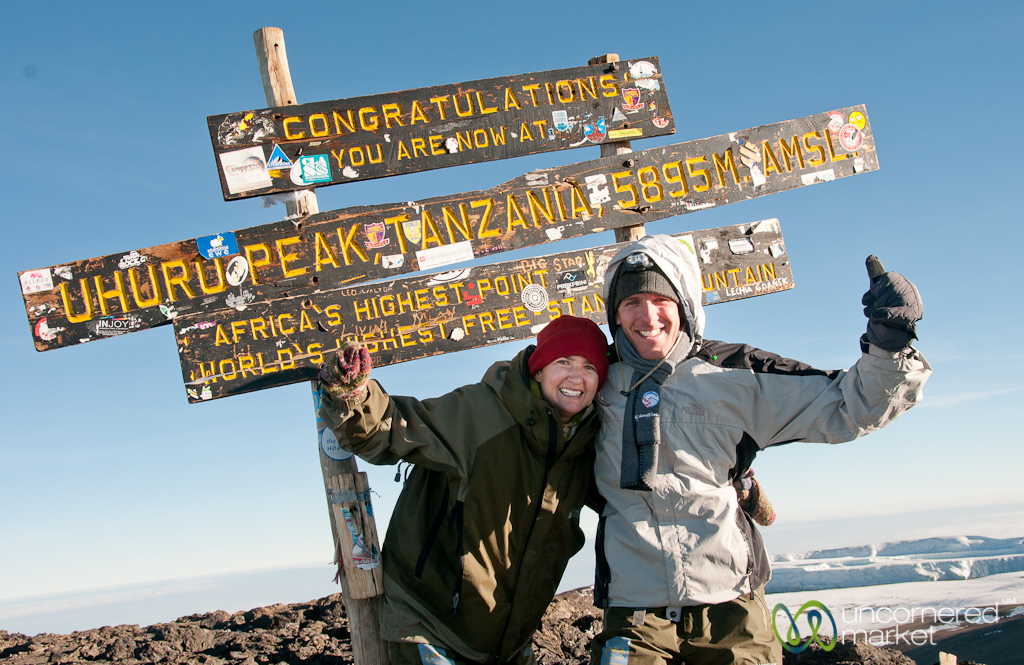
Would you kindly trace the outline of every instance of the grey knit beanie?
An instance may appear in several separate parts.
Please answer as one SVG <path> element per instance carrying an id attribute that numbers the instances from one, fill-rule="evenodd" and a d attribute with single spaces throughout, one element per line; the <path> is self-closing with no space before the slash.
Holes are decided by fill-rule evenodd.
<path id="1" fill-rule="evenodd" d="M 680 300 L 678 295 L 666 276 L 655 266 L 639 271 L 624 269 L 626 264 L 624 262 L 618 273 L 616 281 L 614 299 L 612 311 L 617 311 L 619 304 L 626 298 L 638 293 L 648 293 L 660 295 L 670 299 L 678 304 Z"/>

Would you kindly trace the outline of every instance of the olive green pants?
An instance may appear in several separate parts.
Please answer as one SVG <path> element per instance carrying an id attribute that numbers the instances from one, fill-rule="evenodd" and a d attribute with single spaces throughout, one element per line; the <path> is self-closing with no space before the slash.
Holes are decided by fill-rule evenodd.
<path id="1" fill-rule="evenodd" d="M 479 661 L 469 660 L 458 654 L 446 649 L 428 644 L 401 642 L 388 642 L 388 650 L 390 665 L 473 665 Z M 532 646 L 529 645 L 515 657 L 501 665 L 537 665 Z"/>
<path id="2" fill-rule="evenodd" d="M 736 665 L 782 665 L 782 649 L 772 630 L 763 589 L 759 588 L 754 592 L 725 603 L 677 608 L 672 611 L 673 619 L 669 617 L 670 608 L 608 608 L 604 615 L 604 629 L 592 644 L 591 665 Z"/>

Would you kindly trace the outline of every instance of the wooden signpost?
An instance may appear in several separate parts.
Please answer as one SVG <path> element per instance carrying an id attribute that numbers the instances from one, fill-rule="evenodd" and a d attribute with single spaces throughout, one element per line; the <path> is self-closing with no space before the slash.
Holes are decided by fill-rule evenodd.
<path id="1" fill-rule="evenodd" d="M 50 350 L 167 324 L 176 316 L 247 304 L 258 291 L 262 297 L 285 297 L 298 289 L 327 290 L 421 270 L 434 270 L 457 262 L 550 241 L 631 226 L 878 169 L 872 133 L 863 105 L 711 137 L 530 172 L 493 188 L 416 201 L 347 208 L 249 228 L 20 273 L 27 314 L 37 350 Z"/>
<path id="2" fill-rule="evenodd" d="M 625 139 L 672 134 L 675 128 L 657 57 L 652 57 L 618 63 L 540 72 L 339 100 L 210 116 L 208 122 L 225 200 L 229 200 L 578 147 Z"/>
<path id="3" fill-rule="evenodd" d="M 533 337 L 552 319 L 564 314 L 587 317 L 599 323 L 607 322 L 603 290 L 606 268 L 623 243 L 340 289 L 290 293 L 287 297 L 276 297 L 272 290 L 254 287 L 252 303 L 236 308 L 210 309 L 174 319 L 174 325 L 188 397 L 192 403 L 316 378 L 320 364 L 348 338 L 365 343 L 377 367 L 435 355 Z M 703 276 L 704 302 L 709 305 L 793 288 L 793 279 L 778 220 L 773 220 L 678 234 L 676 238 L 699 257 Z"/>

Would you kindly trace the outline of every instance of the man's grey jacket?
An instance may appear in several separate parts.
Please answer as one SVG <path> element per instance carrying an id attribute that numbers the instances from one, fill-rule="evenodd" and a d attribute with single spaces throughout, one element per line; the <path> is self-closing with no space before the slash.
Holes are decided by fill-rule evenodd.
<path id="1" fill-rule="evenodd" d="M 767 556 L 754 524 L 739 507 L 731 478 L 748 467 L 755 453 L 769 446 L 798 441 L 836 443 L 849 441 L 884 426 L 922 399 L 922 388 L 932 368 L 913 347 L 895 354 L 870 346 L 848 371 L 826 372 L 746 346 L 701 340 L 704 329 L 703 294 L 698 260 L 690 247 L 666 235 L 642 239 L 619 252 L 607 269 L 606 291 L 622 260 L 639 250 L 650 256 L 689 305 L 688 327 L 695 341 L 688 357 L 678 364 L 660 388 L 660 444 L 656 479 L 650 491 L 620 489 L 624 410 L 635 370 L 623 362 L 613 364 L 601 393 L 603 401 L 595 470 L 598 488 L 607 502 L 599 525 L 597 596 L 604 606 L 646 608 L 715 604 L 732 600 L 761 586 L 771 577 Z M 614 300 L 607 292 L 604 297 L 610 307 Z"/>

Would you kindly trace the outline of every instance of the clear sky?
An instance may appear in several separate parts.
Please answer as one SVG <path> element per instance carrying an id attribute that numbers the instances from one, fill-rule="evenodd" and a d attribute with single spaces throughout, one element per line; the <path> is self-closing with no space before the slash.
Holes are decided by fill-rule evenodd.
<path id="1" fill-rule="evenodd" d="M 1013 351 L 1022 330 L 1019 257 L 1022 202 L 1019 167 L 1024 9 L 1016 2 L 700 3 L 522 2 L 503 4 L 474 2 L 394 3 L 382 10 L 369 3 L 18 3 L 7 8 L 0 30 L 3 129 L 1 171 L 4 240 L 0 254 L 0 350 L 4 371 L 0 444 L 0 600 L 203 575 L 325 563 L 333 557 L 308 386 L 298 385 L 188 406 L 170 326 L 46 353 L 35 352 L 16 275 L 26 270 L 276 221 L 286 214 L 281 206 L 262 209 L 259 200 L 222 201 L 205 116 L 265 106 L 251 34 L 264 25 L 283 28 L 297 99 L 311 102 L 582 65 L 593 55 L 659 56 L 678 129 L 676 135 L 633 142 L 634 150 L 699 138 L 864 103 L 874 132 L 880 171 L 649 224 L 649 232 L 676 232 L 779 217 L 796 280 L 792 291 L 709 308 L 707 337 L 751 344 L 828 369 L 853 364 L 864 323 L 859 299 L 867 285 L 863 259 L 873 252 L 917 284 L 926 304 L 918 345 L 935 368 L 923 404 L 882 432 L 843 446 L 792 445 L 763 453 L 754 465 L 781 517 L 779 524 L 814 523 L 822 546 L 850 544 L 837 519 L 975 505 L 980 523 L 999 506 L 1023 504 L 1024 437 L 1019 429 L 1022 357 Z M 320 210 L 417 199 L 491 187 L 530 170 L 597 158 L 594 147 L 318 189 Z M 388 367 L 374 373 L 392 393 L 429 397 L 478 379 L 491 362 L 514 355 L 521 343 Z M 370 473 L 381 532 L 397 492 L 391 467 Z M 606 233 L 562 244 L 567 249 L 613 242 Z"/>

